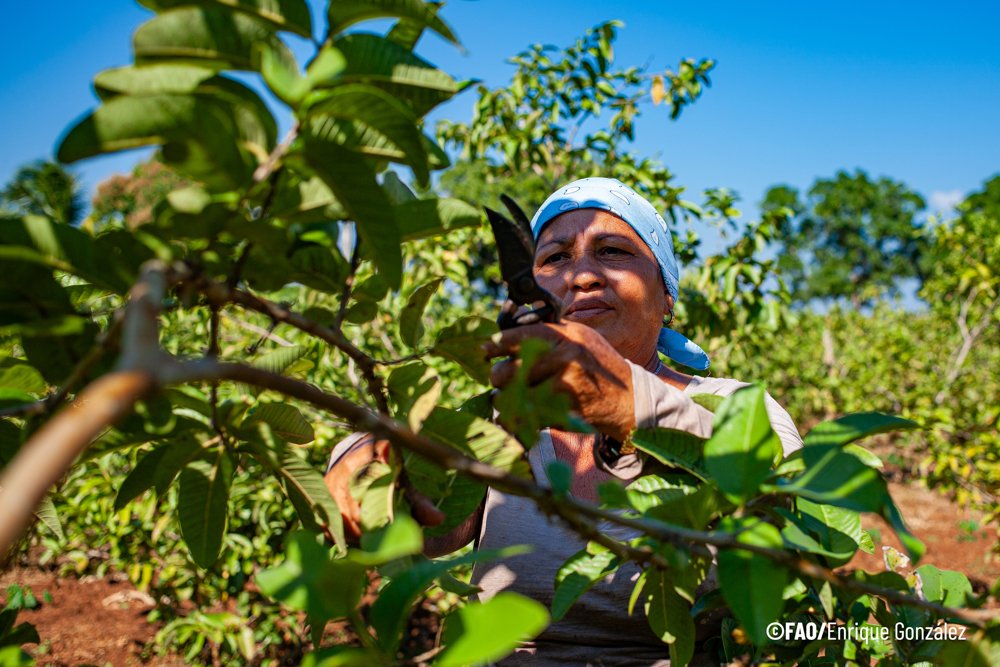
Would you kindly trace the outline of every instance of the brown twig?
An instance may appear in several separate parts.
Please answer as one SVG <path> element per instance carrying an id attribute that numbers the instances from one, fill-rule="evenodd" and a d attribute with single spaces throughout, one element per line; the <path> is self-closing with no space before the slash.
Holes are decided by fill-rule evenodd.
<path id="1" fill-rule="evenodd" d="M 278 304 L 256 296 L 246 291 L 232 288 L 221 283 L 209 282 L 198 286 L 213 303 L 233 302 L 247 308 L 264 314 L 279 322 L 288 324 L 329 343 L 349 356 L 358 366 L 372 396 L 375 400 L 380 412 L 388 414 L 389 410 L 385 387 L 381 377 L 375 372 L 378 362 L 351 343 L 339 329 L 324 326 L 293 311 L 283 304 Z"/>
<path id="2" fill-rule="evenodd" d="M 268 179 L 272 174 L 290 147 L 292 143 L 298 135 L 299 128 L 298 123 L 295 123 L 280 143 L 274 148 L 265 161 L 260 164 L 255 170 L 253 174 L 253 182 L 260 183 Z"/>
<path id="3" fill-rule="evenodd" d="M 360 254 L 361 240 L 355 228 L 355 237 L 350 262 L 350 269 L 348 274 L 345 278 L 344 285 L 340 297 L 338 308 L 333 325 L 333 328 L 340 331 L 346 316 L 348 304 L 350 300 L 357 271 L 360 264 Z"/>

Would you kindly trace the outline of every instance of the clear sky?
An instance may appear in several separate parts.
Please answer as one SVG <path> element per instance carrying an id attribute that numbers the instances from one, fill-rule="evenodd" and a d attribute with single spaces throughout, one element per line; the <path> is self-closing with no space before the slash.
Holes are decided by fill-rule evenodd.
<path id="1" fill-rule="evenodd" d="M 729 186 L 742 195 L 744 212 L 752 215 L 767 186 L 784 182 L 804 189 L 818 176 L 832 176 L 839 168 L 858 168 L 904 181 L 938 206 L 946 205 L 1000 171 L 1000 2 L 709 2 L 558 0 L 451 0 L 442 13 L 465 45 L 465 55 L 433 36 L 421 43 L 420 53 L 459 78 L 474 77 L 496 86 L 506 81 L 512 68 L 503 61 L 534 41 L 565 46 L 591 25 L 613 17 L 625 21 L 616 49 L 617 62 L 623 66 L 648 64 L 653 71 L 675 66 L 680 57 L 717 59 L 712 88 L 675 123 L 662 108 L 648 108 L 638 128 L 639 151 L 660 156 L 696 201 L 701 188 Z M 151 14 L 128 0 L 63 1 L 9 3 L 0 32 L 0 89 L 4 94 L 0 112 L 0 182 L 5 182 L 21 163 L 51 155 L 58 135 L 95 102 L 89 83 L 98 70 L 130 62 L 130 33 Z M 114 171 L 126 171 L 137 158 L 136 152 L 87 162 L 75 167 L 89 189 Z M 470 95 L 453 100 L 441 112 L 451 118 L 468 119 L 473 99 Z"/>

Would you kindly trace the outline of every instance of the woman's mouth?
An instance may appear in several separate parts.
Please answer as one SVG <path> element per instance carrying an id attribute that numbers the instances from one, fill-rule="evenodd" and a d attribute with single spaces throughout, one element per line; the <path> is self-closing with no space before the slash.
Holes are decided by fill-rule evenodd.
<path id="1" fill-rule="evenodd" d="M 565 311 L 564 316 L 575 320 L 583 320 L 599 316 L 614 310 L 611 305 L 600 299 L 590 298 L 581 299 L 569 305 Z"/>

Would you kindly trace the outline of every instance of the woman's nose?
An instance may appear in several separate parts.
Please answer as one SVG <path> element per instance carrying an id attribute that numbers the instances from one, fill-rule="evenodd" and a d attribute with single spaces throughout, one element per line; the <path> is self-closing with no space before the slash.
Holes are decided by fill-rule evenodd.
<path id="1" fill-rule="evenodd" d="M 604 277 L 600 269 L 588 258 L 582 258 L 573 264 L 575 265 L 571 269 L 571 280 L 570 285 L 571 289 L 578 291 L 590 290 L 603 286 L 604 282 Z"/>

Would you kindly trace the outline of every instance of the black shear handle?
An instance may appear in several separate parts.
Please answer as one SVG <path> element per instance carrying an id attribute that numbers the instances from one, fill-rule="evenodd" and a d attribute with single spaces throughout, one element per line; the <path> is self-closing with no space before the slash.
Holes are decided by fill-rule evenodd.
<path id="1" fill-rule="evenodd" d="M 504 303 L 497 321 L 501 331 L 517 327 L 543 322 L 558 322 L 558 315 L 552 305 L 548 304 L 536 309 L 518 314 L 521 306 L 508 298 Z"/>

